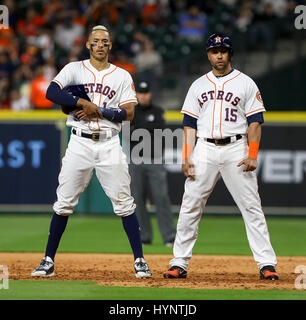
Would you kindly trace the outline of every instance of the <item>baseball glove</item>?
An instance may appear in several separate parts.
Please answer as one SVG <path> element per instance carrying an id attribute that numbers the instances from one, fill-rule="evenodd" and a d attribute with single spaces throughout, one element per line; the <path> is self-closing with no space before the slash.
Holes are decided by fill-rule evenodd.
<path id="1" fill-rule="evenodd" d="M 86 93 L 83 85 L 72 85 L 74 86 L 69 86 L 63 89 L 66 91 L 70 94 L 71 94 L 77 97 L 85 99 L 89 101 L 91 101 L 90 100 Z M 63 113 L 68 114 L 73 111 L 79 108 L 76 106 L 61 105 L 61 110 L 62 108 Z"/>

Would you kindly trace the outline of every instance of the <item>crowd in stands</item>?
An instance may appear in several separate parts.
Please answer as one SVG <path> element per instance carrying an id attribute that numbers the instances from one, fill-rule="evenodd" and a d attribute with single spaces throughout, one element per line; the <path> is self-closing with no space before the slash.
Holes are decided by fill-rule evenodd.
<path id="1" fill-rule="evenodd" d="M 295 6 L 304 1 L 280 0 L 189 0 L 34 0 L 4 0 L 3 4 L 9 9 L 9 28 L 0 28 L 0 109 L 24 110 L 57 108 L 45 96 L 46 89 L 54 76 L 68 62 L 85 59 L 89 57 L 85 44 L 89 30 L 95 25 L 102 24 L 109 28 L 113 44 L 110 58 L 110 62 L 126 69 L 136 79 L 152 82 L 153 91 L 157 90 L 162 76 L 168 50 L 165 46 L 158 46 L 161 37 L 172 46 L 177 40 L 198 43 L 204 48 L 205 39 L 208 34 L 215 31 L 229 31 L 229 27 L 243 33 L 248 33 L 249 47 L 255 49 L 261 40 L 269 51 L 275 48 L 274 22 L 280 19 L 291 22 L 283 25 L 283 36 L 289 36 L 293 26 L 292 19 Z M 166 29 L 171 31 L 169 38 L 162 36 Z"/>

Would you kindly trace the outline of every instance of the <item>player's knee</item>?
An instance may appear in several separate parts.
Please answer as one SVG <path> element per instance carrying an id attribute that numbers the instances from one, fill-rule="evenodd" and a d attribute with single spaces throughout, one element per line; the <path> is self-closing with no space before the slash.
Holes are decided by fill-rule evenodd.
<path id="1" fill-rule="evenodd" d="M 114 211 L 116 215 L 121 217 L 128 216 L 134 213 L 136 208 L 136 206 L 133 200 L 132 201 L 121 203 L 117 203 L 117 204 L 112 207 L 114 207 Z"/>
<path id="2" fill-rule="evenodd" d="M 74 207 L 69 206 L 61 204 L 57 202 L 53 205 L 53 209 L 55 213 L 61 216 L 68 216 L 72 214 L 73 214 Z"/>

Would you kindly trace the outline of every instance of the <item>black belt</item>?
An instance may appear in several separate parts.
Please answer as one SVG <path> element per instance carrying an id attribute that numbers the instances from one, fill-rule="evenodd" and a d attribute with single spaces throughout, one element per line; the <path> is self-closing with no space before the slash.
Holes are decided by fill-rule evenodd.
<path id="1" fill-rule="evenodd" d="M 88 138 L 94 141 L 103 141 L 111 138 L 112 137 L 113 137 L 118 134 L 117 130 L 113 129 L 111 129 L 111 135 L 109 136 L 108 137 L 107 132 L 103 131 L 98 133 L 98 132 L 93 133 L 91 134 L 83 132 L 80 133 L 80 136 L 86 138 Z M 74 128 L 73 127 L 72 132 L 73 134 L 78 135 L 77 132 L 78 131 Z"/>
<path id="2" fill-rule="evenodd" d="M 206 138 L 205 140 L 208 142 L 213 143 L 217 145 L 224 145 L 228 144 L 232 142 L 232 137 L 226 137 L 228 138 L 220 139 L 214 139 Z M 236 138 L 235 142 L 236 141 L 242 138 L 242 135 L 239 134 L 235 136 Z"/>

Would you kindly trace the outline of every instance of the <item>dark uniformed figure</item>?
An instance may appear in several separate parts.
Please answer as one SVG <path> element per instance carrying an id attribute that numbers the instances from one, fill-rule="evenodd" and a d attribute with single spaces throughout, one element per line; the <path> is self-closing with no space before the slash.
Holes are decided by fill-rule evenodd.
<path id="1" fill-rule="evenodd" d="M 148 190 L 148 185 L 151 193 L 150 197 L 155 205 L 156 209 L 156 214 L 158 225 L 163 241 L 166 246 L 172 246 L 174 242 L 176 232 L 174 223 L 173 214 L 171 210 L 171 204 L 168 193 L 167 171 L 162 163 L 163 150 L 158 150 L 154 149 L 154 129 L 165 129 L 164 111 L 160 108 L 151 104 L 152 97 L 149 84 L 143 81 L 138 84 L 136 91 L 138 102 L 135 109 L 134 119 L 131 125 L 131 135 L 135 129 L 145 129 L 150 132 L 151 146 L 151 153 L 149 156 L 151 161 L 138 164 L 134 164 L 131 158 L 130 172 L 132 179 L 131 185 L 132 193 L 135 199 L 136 206 L 136 214 L 140 223 L 141 236 L 143 244 L 151 244 L 153 239 L 151 220 L 146 206 L 146 202 L 149 197 Z M 140 142 L 131 141 L 131 150 Z"/>

